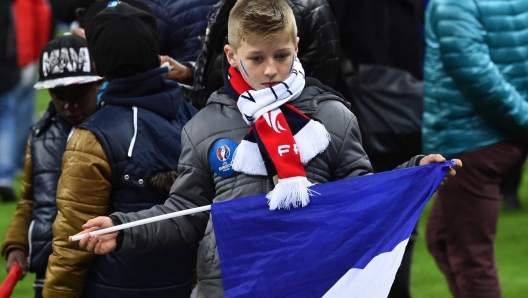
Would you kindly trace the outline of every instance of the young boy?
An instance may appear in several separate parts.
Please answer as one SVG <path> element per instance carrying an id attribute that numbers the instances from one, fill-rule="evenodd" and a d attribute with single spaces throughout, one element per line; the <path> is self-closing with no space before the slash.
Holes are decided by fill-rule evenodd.
<path id="1" fill-rule="evenodd" d="M 123 2 L 114 1 L 109 5 L 103 2 L 96 2 L 91 6 L 95 9 L 103 8 L 86 26 L 86 37 L 97 70 L 109 83 L 101 98 L 102 106 L 100 110 L 84 122 L 73 134 L 64 153 L 62 170 L 57 191 L 57 206 L 60 212 L 53 225 L 53 252 L 49 260 L 43 292 L 43 297 L 189 297 L 197 247 L 193 244 L 170 250 L 126 256 L 113 253 L 99 257 L 67 242 L 67 237 L 78 230 L 90 218 L 115 212 L 136 212 L 165 202 L 174 181 L 180 153 L 181 130 L 188 118 L 179 118 L 182 101 L 177 83 L 167 79 L 167 67 L 160 68 L 158 31 L 155 17 L 147 6 L 137 1 Z"/>
<path id="2" fill-rule="evenodd" d="M 302 66 L 296 58 L 298 42 L 294 16 L 290 7 L 282 0 L 239 0 L 230 13 L 229 25 L 229 45 L 224 46 L 229 64 L 224 73 L 225 87 L 211 96 L 206 107 L 184 127 L 182 138 L 182 153 L 179 163 L 179 176 L 172 187 L 170 198 L 162 205 L 136 213 L 118 213 L 88 221 L 83 227 L 87 229 L 103 228 L 152 216 L 229 200 L 266 193 L 272 209 L 306 204 L 309 193 L 308 186 L 314 183 L 324 183 L 372 173 L 372 168 L 360 142 L 360 135 L 356 120 L 339 95 L 315 80 L 304 77 Z M 140 252 L 176 246 L 201 240 L 198 256 L 198 297 L 223 297 L 220 264 L 212 222 L 207 213 L 200 213 L 137 227 L 111 234 L 92 237 L 88 235 L 81 240 L 80 246 L 95 253 L 106 253 L 117 248 L 121 252 Z M 400 167 L 445 161 L 440 155 L 416 156 Z"/>
<path id="3" fill-rule="evenodd" d="M 49 42 L 40 53 L 39 80 L 35 86 L 36 89 L 48 89 L 52 100 L 47 110 L 40 121 L 32 127 L 26 150 L 25 162 L 21 193 L 21 200 L 5 234 L 1 249 L 2 255 L 7 261 L 8 272 L 16 263 L 21 266 L 24 276 L 28 271 L 36 273 L 36 280 L 34 284 L 35 297 L 42 297 L 42 288 L 49 255 L 51 254 L 52 233 L 51 228 L 57 214 L 56 201 L 57 184 L 61 173 L 62 156 L 65 151 L 68 138 L 74 129 L 96 110 L 96 94 L 102 78 L 96 75 L 88 50 L 86 40 L 77 36 L 65 35 Z"/>

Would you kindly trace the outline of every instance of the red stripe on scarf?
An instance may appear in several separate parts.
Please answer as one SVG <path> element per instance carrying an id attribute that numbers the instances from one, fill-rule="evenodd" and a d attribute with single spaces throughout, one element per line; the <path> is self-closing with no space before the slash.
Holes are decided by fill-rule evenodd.
<path id="1" fill-rule="evenodd" d="M 305 177 L 306 175 L 304 168 L 301 162 L 294 138 L 283 114 L 284 113 L 278 113 L 276 120 L 275 125 L 279 125 L 286 130 L 279 130 L 281 133 L 277 133 L 266 121 L 263 117 L 264 115 L 257 120 L 254 125 L 258 134 L 262 141 L 277 171 L 278 177 L 281 179 L 300 176 Z"/>

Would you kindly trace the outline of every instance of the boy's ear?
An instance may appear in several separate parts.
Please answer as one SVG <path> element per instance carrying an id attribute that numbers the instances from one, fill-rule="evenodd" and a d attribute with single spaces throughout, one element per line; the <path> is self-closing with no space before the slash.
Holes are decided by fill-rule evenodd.
<path id="1" fill-rule="evenodd" d="M 298 47 L 300 38 L 298 37 L 296 37 L 295 52 L 298 53 Z"/>
<path id="2" fill-rule="evenodd" d="M 224 46 L 224 51 L 226 55 L 227 59 L 228 62 L 231 66 L 236 68 L 238 66 L 235 57 L 235 51 L 233 47 L 228 44 Z"/>

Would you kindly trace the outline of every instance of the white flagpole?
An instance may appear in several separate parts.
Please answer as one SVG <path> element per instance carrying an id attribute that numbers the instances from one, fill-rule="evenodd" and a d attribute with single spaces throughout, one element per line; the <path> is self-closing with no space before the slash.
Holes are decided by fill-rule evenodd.
<path id="1" fill-rule="evenodd" d="M 159 221 L 161 220 L 178 217 L 182 216 L 210 210 L 212 205 L 208 205 L 206 206 L 198 207 L 190 209 L 175 212 L 166 214 L 144 219 L 131 222 L 115 226 L 86 233 L 77 235 L 71 236 L 71 241 L 78 241 L 82 239 L 86 234 L 89 234 L 93 236 L 105 234 L 137 226 Z"/>

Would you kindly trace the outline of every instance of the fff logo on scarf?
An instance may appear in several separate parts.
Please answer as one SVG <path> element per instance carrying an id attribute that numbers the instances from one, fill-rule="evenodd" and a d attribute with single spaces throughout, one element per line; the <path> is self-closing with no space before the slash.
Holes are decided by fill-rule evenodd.
<path id="1" fill-rule="evenodd" d="M 211 148 L 209 154 L 209 160 L 212 168 L 217 175 L 221 177 L 226 178 L 230 176 L 234 173 L 232 166 L 233 154 L 237 146 L 237 143 L 230 139 L 220 139 L 215 142 Z"/>

